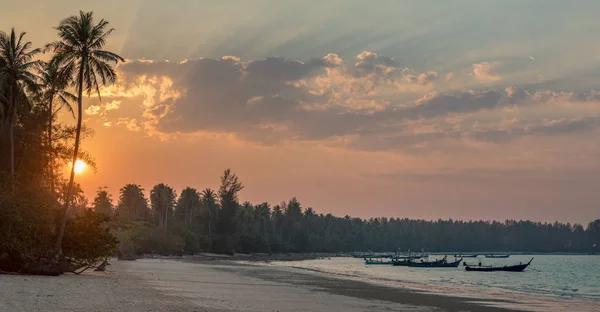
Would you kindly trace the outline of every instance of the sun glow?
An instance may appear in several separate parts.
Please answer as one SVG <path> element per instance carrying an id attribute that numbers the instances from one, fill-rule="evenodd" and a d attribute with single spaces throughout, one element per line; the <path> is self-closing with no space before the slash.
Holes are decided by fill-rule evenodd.
<path id="1" fill-rule="evenodd" d="M 78 159 L 75 164 L 74 171 L 75 173 L 79 174 L 83 172 L 87 166 L 87 164 L 81 160 Z"/>

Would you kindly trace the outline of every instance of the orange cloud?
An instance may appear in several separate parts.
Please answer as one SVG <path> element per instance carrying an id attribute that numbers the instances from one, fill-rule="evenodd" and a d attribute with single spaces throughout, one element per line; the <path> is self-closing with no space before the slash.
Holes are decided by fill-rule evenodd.
<path id="1" fill-rule="evenodd" d="M 502 62 L 483 62 L 481 63 L 471 65 L 473 68 L 472 72 L 474 76 L 478 79 L 483 80 L 498 80 L 502 79 L 497 72 Z"/>

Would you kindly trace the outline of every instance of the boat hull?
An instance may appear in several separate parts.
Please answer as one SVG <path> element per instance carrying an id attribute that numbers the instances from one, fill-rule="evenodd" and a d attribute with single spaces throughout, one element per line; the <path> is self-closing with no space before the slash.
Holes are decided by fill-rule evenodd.
<path id="1" fill-rule="evenodd" d="M 412 262 L 408 265 L 409 267 L 422 268 L 447 268 L 458 267 L 462 260 L 462 259 L 452 262 Z"/>
<path id="2" fill-rule="evenodd" d="M 499 271 L 512 272 L 523 272 L 528 265 L 529 264 L 523 264 L 525 265 L 520 265 L 501 267 L 468 267 L 470 266 L 465 267 L 466 272 L 467 271 L 484 272 L 495 272 Z"/>
<path id="3" fill-rule="evenodd" d="M 365 264 L 368 265 L 391 265 L 394 263 L 391 261 L 373 261 L 365 260 Z"/>
<path id="4" fill-rule="evenodd" d="M 410 262 L 411 261 L 394 261 L 392 262 L 393 266 L 409 266 Z"/>
<path id="5" fill-rule="evenodd" d="M 510 272 L 523 272 L 531 263 L 533 259 L 533 257 L 528 263 L 508 266 L 489 267 L 473 266 L 466 266 L 465 269 L 466 271 L 483 272 L 495 272 L 499 271 Z"/>

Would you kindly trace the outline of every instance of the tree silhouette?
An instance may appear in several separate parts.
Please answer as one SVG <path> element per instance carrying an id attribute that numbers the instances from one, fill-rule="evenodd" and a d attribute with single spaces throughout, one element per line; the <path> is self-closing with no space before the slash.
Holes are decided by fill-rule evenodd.
<path id="1" fill-rule="evenodd" d="M 97 212 L 105 214 L 111 216 L 114 212 L 114 207 L 112 202 L 112 198 L 106 189 L 106 187 L 99 187 L 97 191 L 96 196 L 92 205 L 92 209 Z"/>
<path id="2" fill-rule="evenodd" d="M 140 185 L 134 184 L 127 184 L 120 189 L 119 194 L 119 202 L 117 206 L 116 212 L 119 218 L 119 219 L 129 221 L 148 221 L 149 217 L 148 206 L 148 201 L 143 193 L 144 189 Z"/>
<path id="3" fill-rule="evenodd" d="M 115 29 L 107 29 L 108 22 L 102 19 L 94 25 L 93 13 L 80 11 L 78 16 L 72 16 L 64 19 L 57 28 L 60 40 L 46 45 L 46 49 L 55 53 L 51 61 L 55 66 L 60 67 L 61 75 L 75 77 L 74 82 L 78 93 L 77 100 L 78 104 L 77 129 L 67 196 L 70 196 L 74 181 L 75 165 L 78 158 L 82 120 L 82 97 L 84 89 L 89 96 L 94 91 L 101 99 L 100 84 L 105 85 L 113 83 L 116 79 L 116 74 L 110 63 L 116 63 L 124 61 L 122 57 L 112 52 L 101 50 L 106 43 L 107 38 Z M 64 213 L 56 243 L 56 254 L 61 254 L 62 242 L 69 204 L 67 199 L 64 209 Z"/>
<path id="4" fill-rule="evenodd" d="M 18 37 L 13 27 L 9 35 L 0 30 L 0 82 L 4 93 L 2 109 L 3 114 L 2 127 L 8 124 L 9 134 L 9 145 L 10 173 L 13 178 L 15 174 L 14 139 L 14 127 L 20 109 L 28 109 L 31 105 L 30 101 L 27 95 L 27 91 L 34 93 L 38 87 L 36 82 L 37 78 L 33 72 L 39 61 L 32 60 L 36 55 L 41 52 L 40 49 L 31 49 L 31 42 L 22 42 L 26 33 L 22 32 Z"/>
<path id="5" fill-rule="evenodd" d="M 60 109 L 65 108 L 75 117 L 74 112 L 69 102 L 77 101 L 77 97 L 66 90 L 72 84 L 72 76 L 66 75 L 60 71 L 56 63 L 40 63 L 38 70 L 40 93 L 40 101 L 46 105 L 48 122 L 47 131 L 47 144 L 50 149 L 52 148 L 52 138 L 53 124 L 56 115 Z M 53 155 L 49 155 L 48 160 L 49 160 L 48 169 L 51 182 L 51 191 L 55 193 L 54 179 L 54 159 Z M 54 101 L 58 102 L 57 108 L 54 108 Z"/>
<path id="6" fill-rule="evenodd" d="M 155 220 L 155 224 L 160 227 L 166 229 L 168 225 L 168 220 L 172 213 L 174 208 L 175 202 L 175 192 L 172 188 L 165 184 L 162 183 L 157 185 L 151 190 L 150 197 L 151 205 Z"/>

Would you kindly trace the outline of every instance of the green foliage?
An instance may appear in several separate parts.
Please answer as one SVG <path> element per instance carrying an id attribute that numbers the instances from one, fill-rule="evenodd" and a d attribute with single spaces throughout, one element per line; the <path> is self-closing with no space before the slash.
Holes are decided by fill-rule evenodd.
<path id="1" fill-rule="evenodd" d="M 114 254 L 117 243 L 116 239 L 110 232 L 106 224 L 110 220 L 106 214 L 97 213 L 90 209 L 85 209 L 82 213 L 73 218 L 68 219 L 63 244 L 63 253 L 65 257 L 75 259 L 79 262 L 91 264 L 108 256 Z"/>
<path id="2" fill-rule="evenodd" d="M 114 209 L 112 202 L 112 196 L 107 192 L 106 188 L 99 188 L 93 202 L 92 207 L 95 212 L 101 213 L 110 216 L 114 213 L 113 209 Z"/>
<path id="3" fill-rule="evenodd" d="M 53 257 L 53 248 L 56 237 L 56 228 L 59 222 L 61 209 L 59 205 L 48 191 L 41 191 L 29 194 L 25 197 L 4 192 L 0 194 L 0 249 L 4 255 L 4 261 L 0 261 L 0 267 L 4 266 L 10 270 L 20 270 L 28 264 L 40 262 Z M 87 209 L 80 214 L 68 219 L 65 235 L 63 257 L 82 263 L 93 263 L 112 254 L 116 245 L 117 241 L 110 233 L 106 225 L 108 220 L 106 216 Z"/>
<path id="4" fill-rule="evenodd" d="M 31 268 L 33 272 L 60 273 L 65 259 L 82 263 L 91 263 L 111 254 L 117 243 L 106 226 L 108 215 L 96 213 L 87 209 L 87 201 L 78 185 L 74 183 L 73 172 L 67 185 L 55 173 L 70 157 L 73 163 L 79 156 L 94 168 L 93 159 L 83 151 L 79 154 L 79 141 L 90 132 L 82 124 L 81 92 L 85 87 L 89 93 L 93 89 L 98 91 L 99 82 L 105 85 L 114 81 L 116 76 L 109 62 L 124 61 L 118 55 L 100 50 L 106 43 L 106 37 L 113 31 L 106 29 L 108 23 L 103 20 L 94 26 L 92 13 L 81 13 L 79 17 L 71 17 L 62 21 L 58 28 L 60 40 L 48 45 L 48 49 L 56 53 L 48 64 L 33 59 L 41 50 L 32 48 L 31 43 L 24 40 L 25 33 L 18 34 L 12 29 L 9 35 L 0 30 L 0 131 L 0 143 L 0 264 L 14 270 Z M 71 108 L 69 101 L 78 100 L 78 127 L 68 127 L 54 123 L 56 112 L 63 107 Z M 79 82 L 77 99 L 66 90 L 75 82 Z M 103 204 L 101 199 L 97 206 L 109 212 L 106 195 Z M 69 205 L 78 208 L 67 214 Z M 74 70 L 79 70 L 80 75 L 75 79 Z M 51 246 L 54 239 L 57 247 Z M 65 248 L 61 248 L 64 240 Z"/>
<path id="5" fill-rule="evenodd" d="M 143 227 L 138 227 L 131 230 L 130 237 L 135 246 L 135 254 L 163 254 L 167 255 L 172 254 L 179 254 L 183 253 L 185 242 L 183 238 L 166 231 L 158 227 L 150 226 Z"/>
<path id="6" fill-rule="evenodd" d="M 30 262 L 37 261 L 47 256 L 51 249 L 54 232 L 59 207 L 56 203 L 48 200 L 49 198 L 48 194 L 39 193 L 35 196 L 23 197 L 12 195 L 8 192 L 2 192 L 0 195 L 0 250 L 5 256 L 5 265 L 9 263 L 18 268 L 22 267 L 25 263 Z M 1 179 L 0 184 L 7 184 L 5 179 Z"/>

